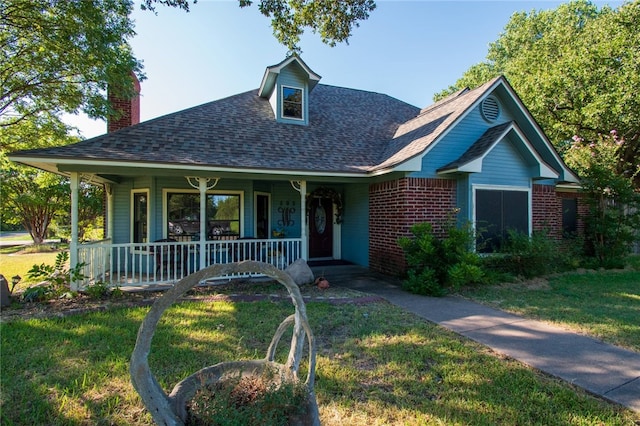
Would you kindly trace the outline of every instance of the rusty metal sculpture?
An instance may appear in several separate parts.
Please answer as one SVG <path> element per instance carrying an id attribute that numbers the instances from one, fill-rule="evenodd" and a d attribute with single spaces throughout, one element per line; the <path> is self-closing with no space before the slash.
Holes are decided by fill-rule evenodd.
<path id="1" fill-rule="evenodd" d="M 253 261 L 216 265 L 199 271 L 182 279 L 154 303 L 140 327 L 130 364 L 130 372 L 133 385 L 157 425 L 183 426 L 187 417 L 186 405 L 202 387 L 220 382 L 233 375 L 260 375 L 268 370 L 277 372 L 277 380 L 299 381 L 298 372 L 303 355 L 305 336 L 308 341 L 308 370 L 305 384 L 308 393 L 306 414 L 299 424 L 304 425 L 320 425 L 318 409 L 314 389 L 316 355 L 315 350 L 315 341 L 306 316 L 306 308 L 298 287 L 289 275 L 269 264 Z M 178 383 L 169 395 L 165 393 L 149 369 L 148 359 L 152 339 L 158 323 L 165 310 L 178 300 L 182 295 L 205 279 L 233 273 L 261 273 L 276 280 L 287 288 L 295 308 L 295 313 L 284 319 L 276 331 L 268 348 L 265 359 L 223 362 L 200 370 Z M 285 365 L 274 361 L 277 346 L 283 334 L 293 324 L 293 332 L 290 350 Z"/>

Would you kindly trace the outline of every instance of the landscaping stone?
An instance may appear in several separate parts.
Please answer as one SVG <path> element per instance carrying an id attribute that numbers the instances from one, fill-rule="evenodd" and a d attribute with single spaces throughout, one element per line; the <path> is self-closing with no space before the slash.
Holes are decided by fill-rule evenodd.
<path id="1" fill-rule="evenodd" d="M 285 270 L 286 273 L 292 277 L 295 283 L 299 286 L 305 284 L 314 283 L 314 275 L 311 269 L 307 263 L 304 259 L 300 258 L 288 266 Z"/>
<path id="2" fill-rule="evenodd" d="M 10 299 L 10 294 L 7 280 L 6 279 L 3 275 L 0 275 L 0 307 L 4 307 L 9 306 L 11 302 Z"/>

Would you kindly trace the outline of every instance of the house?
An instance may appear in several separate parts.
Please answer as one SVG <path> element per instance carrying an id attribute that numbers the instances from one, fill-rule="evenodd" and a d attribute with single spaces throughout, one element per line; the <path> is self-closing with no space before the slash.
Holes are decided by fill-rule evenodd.
<path id="1" fill-rule="evenodd" d="M 422 110 L 385 94 L 319 84 L 321 77 L 296 55 L 266 69 L 259 88 L 137 124 L 138 100 L 121 104 L 123 122 L 113 127 L 109 133 L 68 146 L 20 151 L 9 155 L 13 161 L 69 176 L 72 190 L 72 235 L 77 235 L 77 186 L 81 179 L 105 185 L 107 197 L 107 239 L 82 245 L 72 237 L 71 264 L 83 263 L 88 282 L 97 279 L 120 285 L 168 282 L 212 264 L 250 258 L 285 266 L 297 258 L 344 260 L 387 274 L 402 274 L 406 265 L 396 239 L 408 234 L 412 224 L 428 220 L 437 226 L 457 211 L 457 219 L 483 225 L 494 242 L 509 228 L 527 233 L 544 228 L 556 236 L 580 228 L 579 211 L 584 208 L 577 197 L 577 176 L 568 168 L 504 76 L 496 78 L 477 88 L 460 91 Z"/>

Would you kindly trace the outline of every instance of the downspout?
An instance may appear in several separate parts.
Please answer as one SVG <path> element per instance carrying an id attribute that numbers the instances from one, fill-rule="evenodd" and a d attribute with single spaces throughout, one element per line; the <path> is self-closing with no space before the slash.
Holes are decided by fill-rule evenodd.
<path id="1" fill-rule="evenodd" d="M 71 230 L 70 249 L 70 270 L 74 270 L 78 264 L 78 198 L 79 176 L 78 172 L 71 172 L 70 177 L 71 203 Z M 70 287 L 71 291 L 78 291 L 79 287 L 78 282 L 74 281 L 70 281 Z"/>

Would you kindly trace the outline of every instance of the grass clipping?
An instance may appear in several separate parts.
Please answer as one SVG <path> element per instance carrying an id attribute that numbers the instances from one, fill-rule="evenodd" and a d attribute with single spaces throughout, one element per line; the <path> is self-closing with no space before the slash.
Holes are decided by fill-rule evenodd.
<path id="1" fill-rule="evenodd" d="M 198 389 L 192 400 L 187 403 L 187 426 L 224 425 L 256 425 L 275 426 L 280 425 L 303 424 L 308 404 L 308 393 L 307 388 L 304 384 L 287 381 L 277 382 L 273 377 L 275 373 L 268 370 L 259 375 L 244 375 L 239 374 L 230 376 L 225 379 Z"/>

